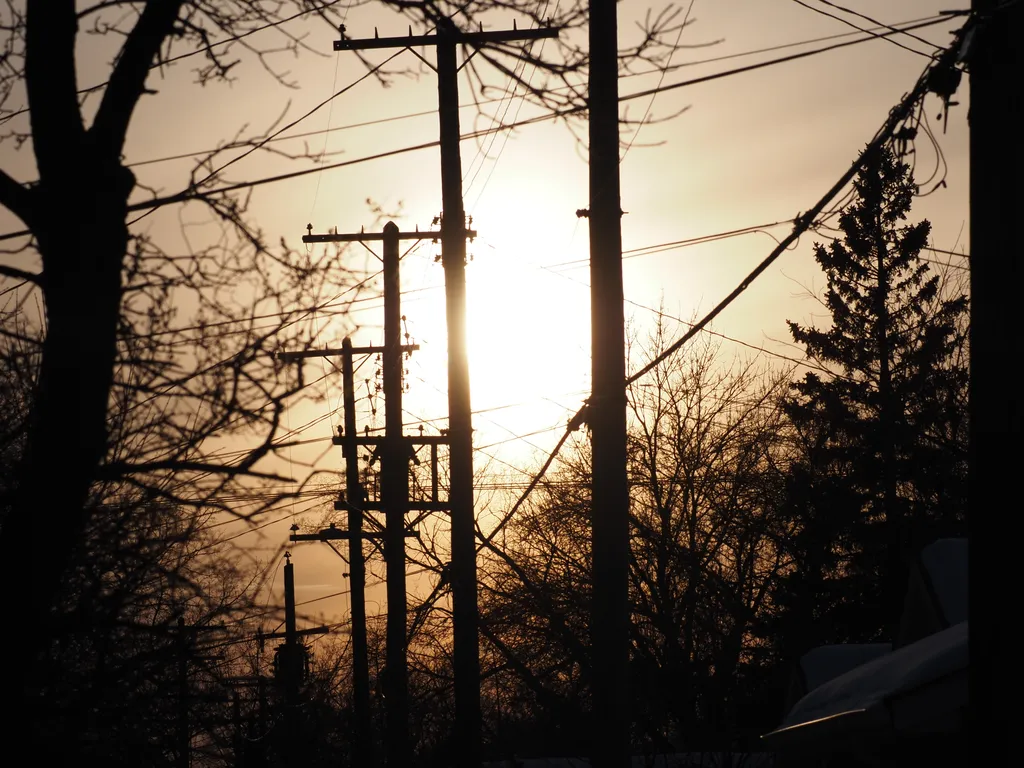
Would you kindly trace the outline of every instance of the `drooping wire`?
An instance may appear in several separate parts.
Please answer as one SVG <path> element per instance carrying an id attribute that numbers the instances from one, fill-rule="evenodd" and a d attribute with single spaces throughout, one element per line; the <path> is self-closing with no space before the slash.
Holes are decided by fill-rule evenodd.
<path id="1" fill-rule="evenodd" d="M 852 22 L 828 11 L 811 5 L 803 0 L 792 0 L 797 4 L 814 12 L 828 17 L 854 28 L 859 31 L 875 35 L 880 38 L 883 38 L 881 34 L 871 33 L 867 30 Z M 920 56 L 924 56 L 930 59 L 935 59 L 934 55 L 917 50 L 889 37 L 884 37 L 888 42 L 902 49 Z M 929 45 L 936 47 L 931 42 L 924 41 Z"/>
<path id="2" fill-rule="evenodd" d="M 393 150 L 335 163 L 319 168 L 305 169 L 227 185 L 202 192 L 188 188 L 173 194 L 131 204 L 126 208 L 130 212 L 152 209 L 271 184 L 302 177 L 314 173 L 332 170 L 399 155 L 437 147 L 440 141 L 434 140 Z M 886 37 L 884 34 L 853 40 L 742 67 L 663 86 L 657 89 L 648 89 L 620 96 L 620 101 L 627 101 L 638 98 L 645 98 L 655 93 L 673 90 L 765 68 L 871 41 L 877 37 Z M 582 112 L 586 107 L 576 106 L 551 112 L 499 127 L 463 134 L 462 140 L 475 138 L 494 132 L 505 131 L 562 118 Z M 22 237 L 31 236 L 31 230 L 19 230 L 0 234 L 0 241 Z M 917 29 L 945 22 L 948 18 L 944 17 L 915 25 L 909 28 Z"/>
<path id="3" fill-rule="evenodd" d="M 926 93 L 927 77 L 934 67 L 953 56 L 954 47 L 944 50 L 940 61 L 931 63 L 919 77 L 914 87 L 890 113 L 887 119 L 864 150 L 841 177 L 809 211 L 797 217 L 793 231 L 779 243 L 777 247 L 731 292 L 708 313 L 654 359 L 626 379 L 627 387 L 644 376 L 677 351 L 723 311 L 787 249 L 802 233 L 811 228 L 830 202 L 848 186 L 869 154 L 890 143 L 898 126 L 903 123 Z M 496 528 L 486 535 L 478 532 L 481 545 L 493 549 L 492 538 L 505 526 L 543 477 L 572 432 L 580 428 L 586 421 L 589 404 L 585 403 L 570 420 L 565 431 L 527 487 Z M 972 21 L 970 16 L 960 35 Z"/>

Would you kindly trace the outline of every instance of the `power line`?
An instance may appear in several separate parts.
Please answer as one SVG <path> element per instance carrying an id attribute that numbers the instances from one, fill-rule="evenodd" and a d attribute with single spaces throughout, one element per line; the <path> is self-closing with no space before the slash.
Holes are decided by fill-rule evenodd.
<path id="1" fill-rule="evenodd" d="M 668 91 L 761 69 L 783 63 L 789 62 L 871 41 L 875 39 L 884 39 L 896 33 L 887 32 L 836 44 L 804 52 L 798 53 L 774 59 L 676 83 L 627 95 L 620 97 L 620 102 L 650 96 L 657 92 Z M 902 32 L 924 28 L 947 22 L 947 16 L 937 19 L 927 21 L 901 29 Z"/>
<path id="2" fill-rule="evenodd" d="M 255 152 L 262 147 L 269 141 L 280 136 L 283 132 L 290 129 L 312 115 L 327 104 L 332 104 L 335 99 L 344 94 L 371 76 L 404 52 L 404 48 L 393 54 L 378 65 L 370 69 L 361 76 L 291 122 L 271 134 L 266 138 L 252 145 L 245 151 L 211 171 L 203 178 L 190 184 L 188 189 L 198 191 L 200 186 L 215 177 L 230 166 Z M 145 213 L 128 222 L 129 226 L 144 218 L 157 209 L 157 207 L 152 207 Z"/>
<path id="3" fill-rule="evenodd" d="M 846 13 L 859 17 L 882 28 L 894 30 L 894 27 L 883 23 L 863 13 L 827 0 L 818 0 L 824 4 Z M 926 39 L 908 32 L 904 32 L 907 36 L 940 51 L 943 50 L 941 46 L 937 45 Z"/>
<path id="4" fill-rule="evenodd" d="M 659 70 L 668 73 L 679 69 L 740 58 L 849 37 L 858 33 L 856 31 L 820 37 L 676 64 Z M 425 110 L 329 128 L 297 133 L 286 136 L 277 136 L 263 140 L 260 144 L 266 144 L 316 136 L 348 130 L 379 125 L 403 120 L 436 115 L 436 110 Z M 124 167 L 131 168 L 177 160 L 188 159 L 221 151 L 227 151 L 251 146 L 250 142 L 236 142 L 217 147 L 127 163 Z M 884 26 L 863 31 L 869 33 L 887 29 L 903 31 L 898 25 L 912 25 L 917 23 L 947 20 L 949 16 L 934 16 L 900 22 L 892 27 Z M 459 106 L 460 110 L 506 101 L 507 93 L 501 96 L 469 102 Z M 652 72 L 635 72 L 621 75 L 622 79 L 645 76 Z M 561 86 L 551 90 L 557 92 L 571 90 L 571 86 Z"/>
<path id="5" fill-rule="evenodd" d="M 858 31 L 851 31 L 755 49 L 692 61 L 684 62 L 667 67 L 665 71 L 674 71 L 688 67 L 730 60 L 763 53 L 769 53 L 796 47 L 850 37 L 856 35 Z M 886 29 L 894 29 L 901 32 L 914 28 L 913 25 L 923 22 L 946 20 L 951 19 L 951 14 L 940 14 L 935 16 L 923 17 L 896 23 L 892 27 L 882 26 L 872 29 L 862 30 L 868 34 L 882 31 Z M 653 74 L 655 70 L 650 71 L 630 73 L 622 76 L 623 78 L 643 76 Z"/>
<path id="6" fill-rule="evenodd" d="M 782 254 L 804 232 L 811 227 L 829 202 L 848 184 L 861 167 L 865 158 L 891 140 L 896 128 L 905 120 L 915 104 L 926 95 L 927 78 L 938 65 L 951 65 L 955 47 L 944 50 L 939 60 L 929 65 L 918 79 L 914 87 L 889 114 L 884 124 L 846 172 L 809 211 L 795 218 L 795 228 L 777 246 L 741 283 L 705 316 L 649 363 L 626 379 L 625 386 L 629 386 L 658 366 L 700 331 L 728 306 Z M 567 428 L 538 471 L 508 513 L 504 515 L 498 525 L 487 535 L 478 534 L 482 541 L 481 546 L 492 547 L 492 539 L 508 522 L 540 481 L 573 431 L 584 425 L 589 405 L 585 403 L 570 420 Z"/>
<path id="7" fill-rule="evenodd" d="M 641 247 L 623 251 L 623 259 L 654 254 L 757 232 L 779 225 L 794 223 L 794 219 L 780 221 L 746 227 L 713 234 Z M 805 367 L 835 375 L 835 373 L 822 367 L 740 340 L 719 332 L 704 328 L 703 332 L 743 346 L 758 352 L 784 360 Z M 627 303 L 683 325 L 692 326 L 689 322 L 636 301 L 625 299 Z M 584 286 L 588 288 L 588 284 L 581 280 L 576 280 L 556 271 L 551 267 L 540 267 L 546 270 Z M 585 263 L 584 259 L 555 265 L 555 267 Z"/>
<path id="8" fill-rule="evenodd" d="M 668 72 L 673 54 L 678 50 L 682 35 L 688 23 L 695 1 L 690 0 L 684 16 L 679 28 L 675 42 L 669 52 L 666 66 L 660 69 L 657 89 L 661 87 Z M 652 96 L 650 101 L 647 105 L 634 133 L 631 137 L 620 157 L 620 163 L 624 161 L 645 123 L 653 106 L 656 96 Z"/>
<path id="9" fill-rule="evenodd" d="M 807 9 L 838 21 L 862 32 L 869 31 L 848 20 L 824 10 L 810 5 L 802 0 L 794 0 L 792 1 Z M 886 38 L 888 42 L 904 50 L 930 59 L 934 58 L 931 54 L 927 54 L 910 47 L 890 38 Z M 934 44 L 924 41 L 927 44 L 937 48 Z M 920 40 L 921 38 L 914 38 Z M 831 5 L 831 3 L 825 3 Z"/>
<path id="10" fill-rule="evenodd" d="M 127 211 L 132 212 L 192 201 L 302 177 L 314 173 L 333 170 L 439 146 L 439 141 L 435 140 L 336 163 L 320 167 L 300 170 L 229 185 L 201 192 L 193 189 L 186 189 L 174 194 L 129 205 Z M 706 82 L 748 72 L 871 41 L 877 37 L 885 37 L 891 33 L 883 33 L 877 36 L 862 38 L 705 76 L 621 96 L 619 101 L 627 101 Z M 566 117 L 585 111 L 585 105 L 557 110 L 531 118 L 464 134 L 459 138 L 463 141 L 517 128 Z M 31 235 L 30 229 L 0 234 L 0 241 Z M 905 29 L 917 29 L 945 22 L 944 18 L 918 24 Z"/>

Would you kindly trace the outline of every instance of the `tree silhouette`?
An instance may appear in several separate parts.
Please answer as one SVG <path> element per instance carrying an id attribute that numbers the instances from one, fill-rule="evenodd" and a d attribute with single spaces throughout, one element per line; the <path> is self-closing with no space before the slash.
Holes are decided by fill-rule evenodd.
<path id="1" fill-rule="evenodd" d="M 10 251 L 0 272 L 4 277 L 3 356 L 6 371 L 22 371 L 24 412 L 5 414 L 5 446 L 16 469 L 4 484 L 0 525 L 0 574 L 11 589 L 9 611 L 33 631 L 19 638 L 5 637 L 3 647 L 23 660 L 16 669 L 27 706 L 15 708 L 12 725 L 47 722 L 53 700 L 40 686 L 60 676 L 52 644 L 62 636 L 80 563 L 97 553 L 93 534 L 117 524 L 126 504 L 139 518 L 126 531 L 160 530 L 155 517 L 170 531 L 183 508 L 205 517 L 217 509 L 251 517 L 274 500 L 264 487 L 282 480 L 270 460 L 280 449 L 282 414 L 289 398 L 304 389 L 301 373 L 275 360 L 274 351 L 307 343 L 298 320 L 352 286 L 351 272 L 314 266 L 307 255 L 268 243 L 261 229 L 247 217 L 247 195 L 208 192 L 224 177 L 217 170 L 218 151 L 200 159 L 190 190 L 209 215 L 214 237 L 184 253 L 134 222 L 131 199 L 148 195 L 122 157 L 139 101 L 148 95 L 150 73 L 180 55 L 198 55 L 200 83 L 231 77 L 236 52 L 221 42 L 285 18 L 288 10 L 317 12 L 334 23 L 327 11 L 302 2 L 191 2 L 159 0 L 149 3 L 32 2 L 6 5 L 0 30 L 4 64 L 0 89 L 7 144 L 31 153 L 38 179 L 27 184 L 0 170 L 0 201 L 29 231 Z M 87 31 L 118 47 L 105 85 L 80 92 L 76 46 Z M 23 558 L 18 553 L 39 536 L 46 538 L 45 557 Z M 116 641 L 108 625 L 83 619 L 79 629 Z M 224 450 L 231 434 L 247 438 L 239 451 Z M 247 41 L 247 54 L 266 63 L 265 50 Z M 123 570 L 140 549 L 117 550 Z M 61 742 L 39 738 L 38 748 L 58 748 Z M 253 503 L 229 505 L 224 499 L 240 495 Z M 165 614 L 149 618 L 158 626 L 170 618 Z M 262 136 L 240 144 L 256 148 Z M 23 98 L 28 110 L 14 109 Z"/>
<path id="2" fill-rule="evenodd" d="M 749 632 L 766 609 L 773 585 L 786 562 L 780 543 L 788 528 L 779 515 L 784 443 L 779 437 L 783 417 L 779 401 L 786 379 L 763 369 L 755 362 L 725 361 L 716 344 L 709 342 L 667 360 L 630 387 L 629 476 L 631 495 L 631 677 L 635 694 L 631 706 L 638 747 L 664 753 L 696 748 L 725 749 L 744 737 L 739 719 L 751 673 L 761 664 Z M 590 580 L 589 524 L 590 517 L 588 444 L 582 438 L 539 490 L 539 498 L 511 524 L 503 546 L 508 559 L 487 558 L 481 590 L 487 673 L 503 699 L 489 701 L 495 729 L 517 749 L 569 755 L 588 744 L 584 718 L 594 669 L 588 651 Z M 644 353 L 651 360 L 667 346 L 668 330 L 658 327 Z"/>
<path id="3" fill-rule="evenodd" d="M 793 426 L 796 456 L 788 475 L 787 504 L 798 525 L 792 545 L 799 566 L 777 597 L 789 610 L 785 641 L 794 653 L 824 641 L 869 641 L 889 636 L 902 608 L 910 556 L 934 537 L 959 531 L 966 511 L 966 296 L 944 295 L 941 280 L 920 257 L 931 229 L 928 221 L 905 225 L 916 190 L 908 167 L 887 150 L 870 158 L 855 182 L 856 202 L 840 216 L 843 239 L 815 247 L 815 258 L 828 276 L 824 304 L 832 318 L 830 328 L 806 327 L 790 321 L 793 339 L 806 348 L 806 355 L 834 373 L 809 372 L 795 384 L 786 409 Z"/>

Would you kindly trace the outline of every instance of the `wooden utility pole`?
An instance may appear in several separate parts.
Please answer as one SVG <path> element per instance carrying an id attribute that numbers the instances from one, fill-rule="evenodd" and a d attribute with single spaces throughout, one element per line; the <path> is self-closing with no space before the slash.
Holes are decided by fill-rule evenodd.
<path id="1" fill-rule="evenodd" d="M 307 760 L 307 744 L 304 738 L 300 708 L 302 688 L 307 673 L 308 651 L 301 638 L 310 635 L 329 633 L 329 627 L 317 627 L 301 630 L 297 630 L 294 571 L 290 553 L 286 552 L 284 572 L 285 632 L 257 633 L 261 649 L 264 640 L 279 638 L 286 641 L 275 650 L 274 667 L 276 681 L 281 691 L 283 704 L 283 728 L 289 747 L 282 753 L 287 766 L 302 766 Z"/>
<path id="2" fill-rule="evenodd" d="M 363 520 L 363 505 L 366 495 L 359 481 L 358 448 L 354 441 L 356 430 L 354 386 L 354 369 L 351 339 L 345 337 L 342 346 L 343 405 L 344 409 L 343 454 L 346 466 L 346 493 L 345 500 L 348 514 L 350 594 L 353 663 L 354 765 L 374 766 L 372 719 L 371 715 L 365 598 L 365 563 L 362 546 Z"/>
<path id="3" fill-rule="evenodd" d="M 455 721 L 453 757 L 460 768 L 474 768 L 479 762 L 480 723 L 480 678 L 473 477 L 471 400 L 466 333 L 466 223 L 462 190 L 457 53 L 458 31 L 449 19 L 438 26 L 437 59 L 442 202 L 442 262 L 445 276 L 446 320 L 448 335 L 448 388 L 450 449 L 451 571 L 454 646 L 453 650 Z"/>
<path id="4" fill-rule="evenodd" d="M 290 553 L 285 552 L 284 581 L 285 613 L 285 643 L 277 649 L 276 659 L 278 678 L 284 693 L 284 699 L 289 721 L 298 701 L 305 663 L 304 650 L 298 641 L 295 609 L 294 570 Z"/>
<path id="5" fill-rule="evenodd" d="M 382 534 L 363 532 L 364 512 L 367 508 L 367 495 L 359 480 L 358 450 L 360 445 L 376 441 L 359 438 L 356 424 L 354 386 L 354 355 L 385 354 L 388 346 L 354 347 L 350 339 L 344 338 L 341 349 L 310 350 L 284 353 L 280 356 L 286 360 L 338 356 L 342 357 L 344 425 L 333 439 L 334 444 L 342 446 L 346 467 L 346 492 L 335 504 L 335 510 L 348 512 L 348 531 L 342 530 L 333 525 L 314 534 L 293 533 L 290 539 L 295 542 L 310 541 L 329 542 L 344 539 L 349 541 L 349 564 L 353 661 L 354 763 L 358 765 L 376 765 L 370 702 L 370 693 L 365 602 L 365 562 L 362 546 L 363 539 L 382 539 Z M 309 235 L 303 238 L 305 242 L 336 242 L 384 239 L 384 235 L 361 234 L 357 235 Z M 398 238 L 422 238 L 429 235 L 416 232 L 403 235 L 395 228 L 393 233 L 398 235 L 392 247 L 385 242 L 386 253 L 390 247 L 396 257 Z M 398 297 L 400 285 L 396 282 L 385 281 L 385 304 L 390 296 Z M 401 365 L 401 356 L 419 349 L 419 345 L 399 345 L 398 354 Z M 400 705 L 400 699 L 388 702 L 388 711 Z M 390 634 L 389 648 L 398 641 Z M 397 312 L 400 320 L 400 307 L 389 312 Z M 395 719 L 405 717 L 396 712 Z M 392 564 L 389 564 L 389 584 Z M 397 257 L 393 268 L 397 271 Z M 401 578 L 404 582 L 404 565 Z M 398 647 L 404 647 L 404 640 Z"/>
<path id="6" fill-rule="evenodd" d="M 1015 486 L 1021 427 L 1021 384 L 1008 367 L 1020 354 L 1020 285 L 1024 252 L 1016 224 L 1024 201 L 1018 184 L 1003 182 L 1024 167 L 1024 155 L 1018 135 L 1022 119 L 1024 7 L 1020 2 L 972 0 L 976 29 L 968 51 L 970 88 L 970 287 L 971 295 L 969 428 L 970 432 L 969 523 L 970 577 L 969 621 L 971 734 L 970 741 L 979 756 L 983 749 L 997 763 L 1010 757 L 1011 711 L 1003 703 L 1011 693 L 1005 672 L 1013 657 L 1002 611 L 990 608 L 992 597 L 1014 582 L 1015 541 L 1007 534 L 1005 513 L 1019 495 Z"/>
<path id="7" fill-rule="evenodd" d="M 349 339 L 344 339 L 342 348 L 284 353 L 280 357 L 288 359 L 342 355 L 345 399 L 345 426 L 334 442 L 343 446 L 346 460 L 346 499 L 335 506 L 349 511 L 349 531 L 342 531 L 333 526 L 314 534 L 292 534 L 292 541 L 328 541 L 345 538 L 350 542 L 350 570 L 353 601 L 353 672 L 356 719 L 364 721 L 365 731 L 356 737 L 361 755 L 371 755 L 368 664 L 366 659 L 365 582 L 361 543 L 362 539 L 383 539 L 387 571 L 387 614 L 386 665 L 383 676 L 388 766 L 406 766 L 412 759 L 408 734 L 407 627 L 405 538 L 412 535 L 406 527 L 406 513 L 409 509 L 408 466 L 413 444 L 431 442 L 434 447 L 447 439 L 407 438 L 403 434 L 402 401 L 404 356 L 420 347 L 401 343 L 402 328 L 399 243 L 403 240 L 422 240 L 439 234 L 419 231 L 403 233 L 390 221 L 381 233 L 304 235 L 304 243 L 383 241 L 385 325 L 384 347 L 354 347 Z M 383 384 L 385 403 L 385 434 L 383 438 L 357 436 L 354 405 L 353 354 L 381 353 L 383 358 Z M 357 447 L 379 443 L 383 466 L 380 504 L 369 502 L 358 480 Z M 363 513 L 369 509 L 385 510 L 385 534 L 363 532 Z"/>
<path id="8" fill-rule="evenodd" d="M 624 334 L 619 157 L 617 27 L 616 0 L 591 0 L 589 36 L 590 61 L 589 110 L 590 207 L 589 214 L 592 333 L 592 394 L 587 411 L 592 434 L 592 563 L 593 575 L 592 620 L 594 713 L 592 765 L 596 768 L 624 768 L 630 761 L 627 670 L 629 648 L 628 627 L 629 502 L 626 475 L 626 416 Z"/>
<path id="9" fill-rule="evenodd" d="M 384 228 L 383 254 L 384 278 L 384 320 L 383 386 L 385 406 L 385 438 L 383 456 L 381 498 L 385 511 L 385 542 L 387 610 L 386 641 L 386 664 L 383 687 L 386 700 L 390 701 L 387 711 L 388 766 L 407 766 L 411 764 L 411 744 L 409 736 L 407 655 L 407 612 L 405 538 L 408 501 L 408 474 L 409 456 L 402 445 L 403 429 L 402 393 L 403 385 L 403 353 L 401 347 L 401 324 L 398 226 L 389 221 Z"/>
<path id="10" fill-rule="evenodd" d="M 471 400 L 466 335 L 466 240 L 473 235 L 467 228 L 463 201 L 459 114 L 457 44 L 479 46 L 491 42 L 511 42 L 557 37 L 556 29 L 462 32 L 446 17 L 438 22 L 437 34 L 398 37 L 352 40 L 343 38 L 333 44 L 336 51 L 402 47 L 437 46 L 439 119 L 443 212 L 441 222 L 442 262 L 445 274 L 448 345 L 448 376 L 451 528 L 455 698 L 456 722 L 454 738 L 456 759 L 459 766 L 476 766 L 479 762 L 480 718 L 480 683 L 473 476 Z"/>

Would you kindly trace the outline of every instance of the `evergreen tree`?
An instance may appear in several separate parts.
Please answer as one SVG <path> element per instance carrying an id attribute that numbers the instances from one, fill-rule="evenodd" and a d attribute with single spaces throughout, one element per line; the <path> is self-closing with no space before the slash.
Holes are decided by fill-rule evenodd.
<path id="1" fill-rule="evenodd" d="M 795 384 L 786 406 L 794 431 L 797 452 L 789 471 L 787 500 L 795 525 L 792 553 L 797 567 L 778 599 L 789 618 L 778 627 L 795 653 L 822 642 L 867 641 L 890 637 L 902 608 L 911 556 L 935 537 L 960 533 L 966 510 L 966 295 L 946 296 L 939 278 L 920 257 L 930 234 L 930 222 L 906 223 L 915 187 L 908 167 L 886 149 L 873 157 L 855 181 L 856 201 L 839 218 L 843 239 L 815 247 L 815 257 L 828 278 L 824 302 L 833 320 L 827 329 L 788 323 L 794 340 L 805 347 L 807 356 L 833 373 L 809 372 Z"/>

